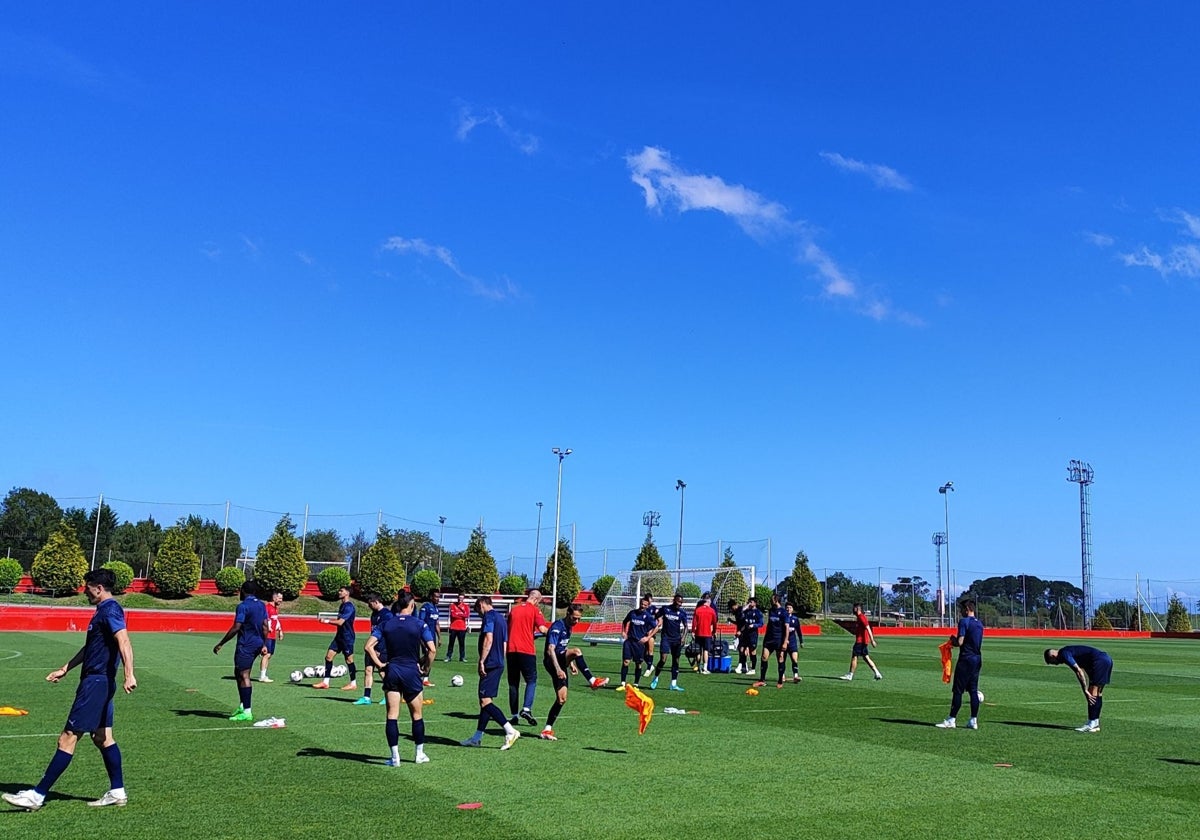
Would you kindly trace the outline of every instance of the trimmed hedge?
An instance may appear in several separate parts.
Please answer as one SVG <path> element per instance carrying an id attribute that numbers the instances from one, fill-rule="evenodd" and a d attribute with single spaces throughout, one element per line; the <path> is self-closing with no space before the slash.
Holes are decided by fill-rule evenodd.
<path id="1" fill-rule="evenodd" d="M 12 592 L 19 585 L 20 581 L 24 574 L 23 566 L 16 560 L 9 557 L 0 558 L 0 591 Z"/>
<path id="2" fill-rule="evenodd" d="M 35 585 L 54 594 L 74 593 L 82 586 L 84 574 L 88 571 L 88 564 L 73 527 L 65 519 L 51 535 L 44 546 L 35 557 L 30 571 Z"/>
<path id="3" fill-rule="evenodd" d="M 124 593 L 132 583 L 134 579 L 134 571 L 130 565 L 120 560 L 112 560 L 102 565 L 101 568 L 109 570 L 113 573 L 115 579 L 114 583 L 113 594 L 118 595 Z"/>
<path id="4" fill-rule="evenodd" d="M 238 594 L 246 579 L 245 573 L 239 568 L 235 566 L 228 566 L 218 570 L 214 576 L 214 582 L 220 594 L 228 596 Z"/>
<path id="5" fill-rule="evenodd" d="M 335 598 L 340 588 L 350 588 L 352 582 L 349 573 L 343 568 L 339 566 L 335 566 L 324 569 L 317 575 L 317 584 L 324 598 Z"/>

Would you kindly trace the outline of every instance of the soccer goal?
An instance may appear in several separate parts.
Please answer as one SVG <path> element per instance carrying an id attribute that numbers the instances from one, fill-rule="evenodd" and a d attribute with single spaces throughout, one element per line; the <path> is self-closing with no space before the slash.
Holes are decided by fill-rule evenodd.
<path id="1" fill-rule="evenodd" d="M 685 607 L 691 611 L 704 592 L 711 593 L 714 607 L 721 613 L 730 598 L 744 604 L 756 581 L 754 566 L 722 566 L 722 567 L 627 571 L 617 575 L 598 612 L 582 638 L 588 643 L 621 643 L 622 621 L 629 612 L 639 605 L 642 594 L 650 594 L 656 607 L 670 603 L 676 591 L 683 595 Z"/>

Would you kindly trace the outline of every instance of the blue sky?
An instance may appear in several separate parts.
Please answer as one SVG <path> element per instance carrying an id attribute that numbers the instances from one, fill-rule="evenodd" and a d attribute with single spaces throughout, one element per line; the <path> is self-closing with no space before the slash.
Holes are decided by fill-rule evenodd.
<path id="1" fill-rule="evenodd" d="M 0 482 L 75 497 L 224 504 L 266 512 L 385 513 L 411 524 L 446 518 L 448 546 L 481 518 L 497 534 L 496 554 L 533 553 L 538 500 L 544 502 L 542 549 L 552 537 L 557 445 L 576 450 L 564 464 L 563 521 L 575 523 L 579 552 L 640 545 L 644 510 L 661 510 L 660 545 L 676 543 L 680 478 L 687 482 L 684 545 L 771 538 L 772 565 L 787 568 L 802 547 L 817 569 L 893 569 L 933 576 L 932 532 L 944 526 L 939 485 L 951 479 L 951 548 L 958 581 L 1000 572 L 1079 578 L 1079 493 L 1065 478 L 1070 458 L 1092 462 L 1093 556 L 1102 594 L 1129 596 L 1136 573 L 1197 596 L 1194 477 L 1200 470 L 1197 311 L 1200 300 L 1200 110 L 1195 106 L 1200 8 L 1170 1 L 1149 5 L 1020 3 L 986 11 L 959 4 L 760 5 L 749 11 L 706 2 L 606 9 L 530 3 L 515 11 L 471 5 L 335 7 L 227 4 L 102 9 L 86 4 L 12 7 L 0 27 L 0 282 L 8 357 Z"/>

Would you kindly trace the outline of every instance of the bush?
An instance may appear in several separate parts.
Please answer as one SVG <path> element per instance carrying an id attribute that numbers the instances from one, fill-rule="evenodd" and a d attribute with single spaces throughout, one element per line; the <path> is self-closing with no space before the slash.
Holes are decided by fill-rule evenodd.
<path id="1" fill-rule="evenodd" d="M 23 575 L 24 571 L 20 563 L 16 560 L 9 557 L 0 558 L 0 591 L 11 592 L 18 586 Z"/>
<path id="2" fill-rule="evenodd" d="M 386 530 L 381 529 L 375 542 L 361 557 L 358 572 L 358 584 L 363 592 L 375 592 L 385 599 L 385 603 L 390 603 L 405 585 L 406 581 L 405 568 L 395 544 Z"/>
<path id="3" fill-rule="evenodd" d="M 325 569 L 318 574 L 317 579 L 318 587 L 323 597 L 330 598 L 336 597 L 341 588 L 349 588 L 351 584 L 351 577 L 345 569 L 339 566 L 333 566 Z"/>
<path id="4" fill-rule="evenodd" d="M 797 613 L 803 616 L 812 616 L 821 611 L 823 599 L 823 589 L 809 565 L 809 561 L 804 551 L 797 551 L 793 572 L 786 580 L 787 601 L 793 605 Z"/>
<path id="5" fill-rule="evenodd" d="M 286 513 L 276 525 L 273 533 L 263 545 L 259 547 L 253 573 L 254 578 L 261 588 L 268 591 L 279 590 L 285 598 L 291 600 L 298 596 L 308 579 L 308 567 L 304 560 L 300 541 L 294 537 L 295 527 Z"/>
<path id="6" fill-rule="evenodd" d="M 526 587 L 526 580 L 523 576 L 514 574 L 503 577 L 500 581 L 498 590 L 500 594 L 514 596 L 524 594 Z"/>
<path id="7" fill-rule="evenodd" d="M 1166 628 L 1166 632 L 1175 632 L 1188 633 L 1192 632 L 1192 628 L 1186 607 L 1177 594 L 1172 594 L 1168 602 Z"/>
<path id="8" fill-rule="evenodd" d="M 130 565 L 122 561 L 116 560 L 112 560 L 102 565 L 101 568 L 109 570 L 113 572 L 115 580 L 112 592 L 116 595 L 123 594 L 131 584 L 134 578 L 134 570 Z"/>
<path id="9" fill-rule="evenodd" d="M 1106 631 L 1113 629 L 1111 622 L 1104 612 L 1097 612 L 1092 620 L 1091 630 Z"/>
<path id="10" fill-rule="evenodd" d="M 499 574 L 493 557 L 486 545 L 486 534 L 480 525 L 474 529 L 469 539 L 468 545 L 455 562 L 451 578 L 454 588 L 461 592 L 490 594 L 496 592 L 499 585 Z M 414 587 L 413 592 L 422 598 Z M 430 572 L 434 577 L 438 577 L 436 573 Z"/>
<path id="11" fill-rule="evenodd" d="M 410 585 L 410 589 L 416 600 L 427 601 L 433 592 L 440 590 L 441 584 L 440 576 L 433 570 L 426 569 L 418 572 L 414 575 Z"/>
<path id="12" fill-rule="evenodd" d="M 229 566 L 219 569 L 214 576 L 214 581 L 220 594 L 228 596 L 238 594 L 246 579 L 245 573 L 236 566 Z"/>
<path id="13" fill-rule="evenodd" d="M 88 570 L 88 564 L 78 540 L 73 526 L 64 519 L 51 535 L 44 546 L 35 556 L 31 569 L 31 575 L 36 586 L 55 594 L 75 593 L 82 585 L 83 577 Z"/>
<path id="14" fill-rule="evenodd" d="M 765 612 L 771 605 L 773 592 L 771 587 L 763 584 L 757 584 L 754 588 L 754 595 L 757 600 L 759 608 Z"/>
<path id="15" fill-rule="evenodd" d="M 734 600 L 743 605 L 748 599 L 750 592 L 741 571 L 737 569 L 732 549 L 726 546 L 720 567 L 729 571 L 719 571 L 715 573 L 710 585 L 710 590 L 720 609 L 724 609 L 730 599 Z"/>
<path id="16" fill-rule="evenodd" d="M 616 581 L 614 576 L 610 575 L 603 575 L 594 582 L 591 588 L 593 595 L 602 603 Z"/>
<path id="17" fill-rule="evenodd" d="M 699 585 L 692 581 L 684 581 L 680 583 L 677 591 L 682 594 L 685 600 L 698 600 L 703 593 Z"/>
<path id="18" fill-rule="evenodd" d="M 562 610 L 575 602 L 582 588 L 582 584 L 569 543 L 566 539 L 561 538 L 558 548 L 557 602 L 554 606 Z M 541 582 L 541 590 L 548 595 L 554 588 L 554 557 L 553 552 L 548 558 L 546 571 Z"/>
<path id="19" fill-rule="evenodd" d="M 178 525 L 168 529 L 165 533 L 152 568 L 152 579 L 159 595 L 165 598 L 175 598 L 184 597 L 197 588 L 201 574 L 201 562 L 193 547 L 193 536 L 187 528 Z"/>

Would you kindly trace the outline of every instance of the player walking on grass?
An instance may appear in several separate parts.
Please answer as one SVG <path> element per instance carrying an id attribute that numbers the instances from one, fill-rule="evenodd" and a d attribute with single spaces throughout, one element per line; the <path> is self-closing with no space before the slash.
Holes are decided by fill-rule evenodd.
<path id="1" fill-rule="evenodd" d="M 709 661 L 713 651 L 713 643 L 717 622 L 717 612 L 711 605 L 711 593 L 705 592 L 694 610 L 692 627 L 694 636 L 699 648 L 699 674 L 710 674 Z"/>
<path id="2" fill-rule="evenodd" d="M 752 596 L 748 600 L 746 606 L 741 609 L 741 628 L 738 639 L 739 657 L 739 664 L 735 673 L 753 674 L 757 669 L 757 653 L 760 629 L 764 626 L 764 616 L 758 606 L 756 598 Z"/>
<path id="3" fill-rule="evenodd" d="M 436 647 L 440 645 L 440 592 L 432 592 L 428 600 L 421 605 L 417 614 L 430 630 L 434 637 L 435 643 L 435 657 L 436 655 Z M 433 662 L 432 658 L 427 664 L 424 686 L 429 687 L 435 687 L 430 678 Z"/>
<path id="4" fill-rule="evenodd" d="M 963 615 L 959 621 L 956 634 L 950 637 L 951 646 L 960 648 L 953 676 L 952 699 L 949 715 L 943 722 L 935 724 L 938 728 L 951 729 L 956 728 L 956 718 L 961 708 L 963 692 L 969 693 L 970 715 L 967 729 L 978 729 L 978 713 L 980 705 L 978 682 L 981 666 L 981 650 L 983 635 L 983 625 L 975 616 L 976 601 L 969 599 L 961 603 Z"/>
<path id="5" fill-rule="evenodd" d="M 410 592 L 401 590 L 392 610 L 378 609 L 380 616 L 365 646 L 367 668 L 377 667 L 382 675 L 387 709 L 385 729 L 390 756 L 386 763 L 389 768 L 400 765 L 398 720 L 401 698 L 408 707 L 417 765 L 430 761 L 424 750 L 425 736 L 423 687 L 422 658 L 431 663 L 436 653 L 436 642 L 427 624 L 413 614 L 413 597 Z M 378 596 L 374 596 L 375 604 L 380 604 Z M 381 657 L 381 649 L 387 653 Z"/>
<path id="6" fill-rule="evenodd" d="M 230 628 L 212 650 L 216 655 L 226 643 L 236 635 L 237 641 L 234 659 L 234 674 L 239 696 L 239 707 L 228 720 L 253 722 L 251 703 L 252 695 L 251 671 L 256 657 L 267 654 L 268 646 L 265 638 L 268 620 L 266 607 L 258 597 L 258 585 L 252 580 L 243 583 L 241 587 L 241 600 L 236 610 L 234 620 Z"/>
<path id="7" fill-rule="evenodd" d="M 542 596 L 539 589 L 531 588 L 524 601 L 514 604 L 510 610 L 507 621 L 507 674 L 509 707 L 513 726 L 522 720 L 535 727 L 537 722 L 532 713 L 537 681 L 537 661 L 535 633 L 545 633 L 549 625 L 538 606 Z M 523 677 L 525 681 L 523 704 L 518 708 L 518 699 L 520 695 L 520 682 Z"/>
<path id="8" fill-rule="evenodd" d="M 568 698 L 568 667 L 571 673 L 582 672 L 592 690 L 600 689 L 609 683 L 609 678 L 598 678 L 593 675 L 585 660 L 581 649 L 568 647 L 573 628 L 581 618 L 582 608 L 576 603 L 567 608 L 564 618 L 555 621 L 550 627 L 546 637 L 543 660 L 543 665 L 549 673 L 556 693 L 556 699 L 549 712 L 546 724 L 539 736 L 542 740 L 558 740 L 552 728 Z"/>
<path id="9" fill-rule="evenodd" d="M 624 689 L 627 681 L 630 663 L 634 668 L 634 685 L 637 686 L 641 677 L 646 644 L 650 637 L 651 629 L 656 622 L 646 614 L 652 599 L 648 593 L 641 596 L 641 606 L 631 609 L 622 621 L 622 657 L 621 680 L 619 688 Z"/>
<path id="10" fill-rule="evenodd" d="M 1086 723 L 1075 730 L 1080 732 L 1095 733 L 1100 731 L 1100 719 L 1103 702 L 1102 697 L 1105 686 L 1110 682 L 1113 665 L 1111 656 L 1103 650 L 1084 645 L 1074 645 L 1056 649 L 1045 649 L 1043 658 L 1048 665 L 1065 664 L 1073 669 L 1087 701 L 1088 718 Z"/>
<path id="11" fill-rule="evenodd" d="M 267 651 L 262 657 L 258 682 L 269 683 L 274 681 L 268 677 L 268 667 L 270 659 L 274 654 L 277 640 L 283 638 L 283 632 L 278 609 L 283 600 L 282 593 L 277 590 L 273 590 L 264 604 L 267 613 L 266 644 Z"/>
<path id="12" fill-rule="evenodd" d="M 357 671 L 354 659 L 356 609 L 351 600 L 351 594 L 348 587 L 341 587 L 338 591 L 340 603 L 337 618 L 321 619 L 322 623 L 335 625 L 337 629 L 326 653 L 324 674 L 322 679 L 312 687 L 316 689 L 328 689 L 335 655 L 342 655 L 347 666 L 350 680 L 341 690 L 357 690 Z"/>
<path id="13" fill-rule="evenodd" d="M 513 724 L 509 722 L 494 702 L 499 692 L 500 680 L 505 668 L 507 645 L 507 625 L 494 608 L 490 596 L 480 596 L 475 603 L 475 608 L 481 618 L 478 673 L 480 678 L 478 691 L 480 710 L 476 732 L 472 737 L 462 742 L 462 746 L 481 747 L 488 720 L 503 725 L 505 736 L 501 750 L 509 750 L 521 735 Z"/>
<path id="14" fill-rule="evenodd" d="M 868 619 L 860 603 L 856 603 L 852 606 L 855 617 L 855 639 L 848 673 L 839 678 L 848 682 L 853 679 L 857 665 L 858 658 L 862 657 L 873 672 L 875 680 L 882 680 L 882 675 L 869 655 L 869 649 L 868 645 L 878 647 Z"/>
<path id="15" fill-rule="evenodd" d="M 653 670 L 650 685 L 651 690 L 657 688 L 658 679 L 664 667 L 666 656 L 671 655 L 671 682 L 669 688 L 674 691 L 685 691 L 678 684 L 679 660 L 683 645 L 683 636 L 687 632 L 689 619 L 687 611 L 683 607 L 683 595 L 676 591 L 672 603 L 658 610 L 656 632 L 661 634 L 662 639 L 659 649 L 659 659 L 657 665 Z"/>
<path id="16" fill-rule="evenodd" d="M 456 640 L 459 648 L 459 662 L 466 662 L 465 653 L 465 641 L 468 630 L 468 622 L 470 615 L 470 607 L 465 601 L 463 594 L 459 593 L 455 602 L 449 606 L 450 621 L 449 626 L 449 643 L 446 651 L 445 662 L 451 662 Z"/>
<path id="17" fill-rule="evenodd" d="M 764 639 L 759 680 L 754 683 L 754 687 L 762 687 L 766 685 L 765 677 L 769 664 L 769 658 L 776 658 L 778 670 L 777 688 L 782 688 L 784 683 L 784 652 L 787 645 L 789 629 L 787 613 L 782 605 L 780 595 L 776 592 L 772 597 L 772 605 L 768 614 Z"/>
<path id="18" fill-rule="evenodd" d="M 374 631 L 389 619 L 393 617 L 392 611 L 384 605 L 382 597 L 376 593 L 369 593 L 364 597 L 371 610 L 370 622 L 372 633 L 372 638 L 377 638 L 375 646 L 375 656 L 366 653 L 364 667 L 364 693 L 362 697 L 355 701 L 354 705 L 368 706 L 372 705 L 373 675 L 375 668 L 373 661 L 377 659 L 385 664 L 388 660 L 387 646 L 382 641 L 382 637 L 376 636 Z M 386 703 L 386 698 L 381 698 L 380 703 Z M 380 673 L 382 678 L 383 671 L 381 666 Z M 367 646 L 371 644 L 369 638 Z"/>
<path id="19" fill-rule="evenodd" d="M 642 611 L 646 621 L 647 633 L 644 647 L 643 668 L 643 674 L 648 674 L 653 670 L 655 637 L 658 631 L 657 624 L 657 609 L 653 603 L 653 597 L 649 592 L 642 596 L 643 609 Z"/>
<path id="20" fill-rule="evenodd" d="M 126 805 L 128 800 L 124 786 L 121 753 L 113 737 L 113 698 L 117 689 L 116 674 L 118 656 L 124 665 L 123 691 L 130 694 L 136 687 L 132 648 L 121 606 L 111 597 L 116 578 L 109 569 L 97 569 L 84 574 L 84 587 L 87 600 L 97 608 L 88 626 L 84 645 L 66 664 L 47 675 L 46 681 L 57 683 L 74 667 L 81 666 L 81 679 L 64 728 L 58 739 L 57 748 L 42 778 L 34 788 L 1 795 L 5 802 L 31 812 L 41 808 L 48 793 L 71 762 L 80 735 L 90 732 L 94 744 L 99 748 L 110 782 L 109 790 L 99 799 L 87 804 L 97 807 Z"/>
<path id="21" fill-rule="evenodd" d="M 798 668 L 798 649 L 803 646 L 803 635 L 800 618 L 795 612 L 795 607 L 790 601 L 786 606 L 788 629 L 786 652 L 790 658 L 792 667 L 792 683 L 798 683 L 802 681 Z"/>

